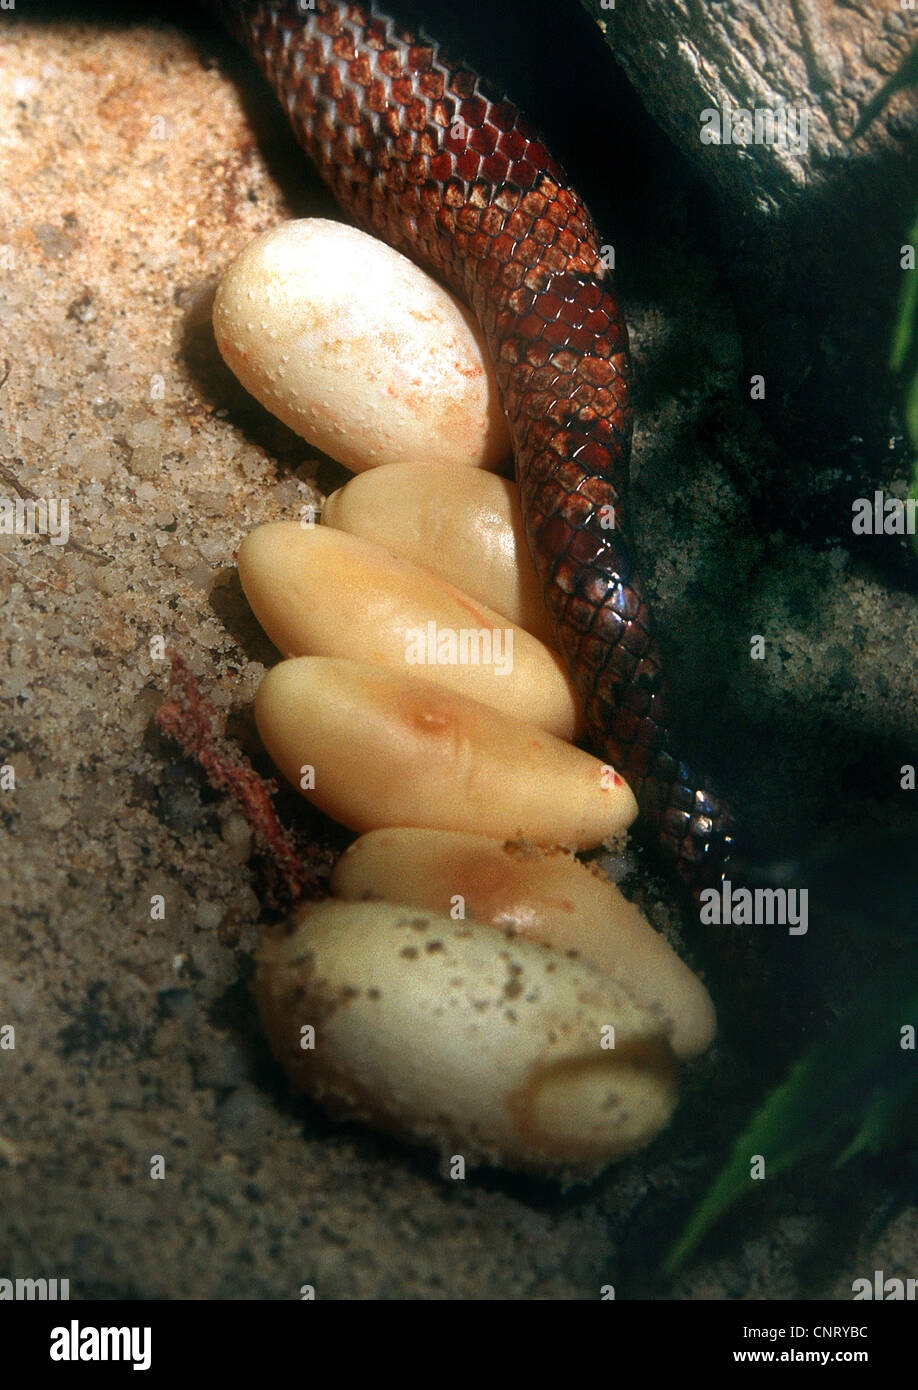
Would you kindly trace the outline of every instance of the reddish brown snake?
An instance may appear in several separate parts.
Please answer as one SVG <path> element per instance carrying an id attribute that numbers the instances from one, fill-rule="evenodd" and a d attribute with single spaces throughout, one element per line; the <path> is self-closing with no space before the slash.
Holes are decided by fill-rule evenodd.
<path id="1" fill-rule="evenodd" d="M 638 797 L 643 825 L 685 884 L 695 891 L 721 878 L 732 841 L 729 813 L 671 751 L 664 671 L 629 540 L 626 490 L 631 436 L 628 335 L 591 218 L 564 173 L 519 112 L 486 82 L 450 61 L 433 41 L 408 35 L 375 4 L 355 5 L 332 0 L 217 0 L 216 8 L 250 52 L 280 98 L 298 139 L 343 207 L 359 224 L 427 267 L 470 303 L 482 326 L 495 366 L 511 433 L 527 537 L 561 649 L 583 701 L 593 749 L 624 776 Z"/>

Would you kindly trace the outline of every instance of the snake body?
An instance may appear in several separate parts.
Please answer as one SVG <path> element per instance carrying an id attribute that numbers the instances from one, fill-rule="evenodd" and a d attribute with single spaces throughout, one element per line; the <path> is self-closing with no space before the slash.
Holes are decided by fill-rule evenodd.
<path id="1" fill-rule="evenodd" d="M 722 877 L 733 833 L 725 804 L 701 786 L 671 749 L 664 670 L 629 539 L 626 490 L 631 432 L 629 337 L 595 227 L 583 203 L 535 131 L 498 90 L 446 56 L 435 41 L 407 33 L 373 3 L 218 0 L 217 8 L 275 89 L 298 139 L 341 204 L 357 223 L 428 268 L 468 302 L 480 321 L 493 362 L 512 438 L 527 538 L 561 650 L 582 700 L 593 750 L 625 777 L 638 799 L 643 827 L 689 887 L 696 891 Z"/>

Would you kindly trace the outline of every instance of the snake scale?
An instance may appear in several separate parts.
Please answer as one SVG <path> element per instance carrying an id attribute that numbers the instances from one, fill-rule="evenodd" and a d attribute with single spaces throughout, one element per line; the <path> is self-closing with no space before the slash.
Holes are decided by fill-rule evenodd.
<path id="1" fill-rule="evenodd" d="M 376 5 L 325 0 L 213 0 L 217 12 L 254 58 L 287 112 L 295 134 L 340 203 L 359 225 L 423 265 L 469 303 L 483 328 L 509 422 L 527 538 L 562 653 L 584 706 L 592 749 L 625 777 L 638 799 L 642 829 L 693 893 L 722 878 L 733 838 L 731 815 L 723 802 L 703 787 L 672 749 L 665 672 L 629 539 L 627 495 L 632 419 L 629 398 L 630 365 L 627 330 L 591 216 L 538 135 L 498 89 L 448 58 L 433 39 L 407 33 Z"/>

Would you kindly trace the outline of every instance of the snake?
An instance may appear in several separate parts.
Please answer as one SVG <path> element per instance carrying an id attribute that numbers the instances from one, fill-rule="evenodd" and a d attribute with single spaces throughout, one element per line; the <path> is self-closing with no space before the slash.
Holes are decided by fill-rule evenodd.
<path id="1" fill-rule="evenodd" d="M 212 0 L 212 6 L 255 61 L 288 115 L 294 134 L 345 212 L 361 227 L 423 266 L 469 304 L 482 329 L 510 430 L 526 538 L 561 652 L 583 705 L 590 746 L 633 789 L 639 808 L 638 828 L 693 896 L 724 878 L 735 838 L 734 812 L 679 756 L 673 740 L 666 669 L 638 570 L 627 493 L 632 431 L 631 370 L 628 330 L 599 235 L 589 212 L 544 141 L 502 90 L 453 58 L 422 29 L 413 35 L 374 1 L 357 5 L 336 0 Z"/>

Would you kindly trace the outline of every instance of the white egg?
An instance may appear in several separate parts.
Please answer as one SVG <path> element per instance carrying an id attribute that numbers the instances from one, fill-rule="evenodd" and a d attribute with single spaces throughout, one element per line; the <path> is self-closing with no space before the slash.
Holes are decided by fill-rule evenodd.
<path id="1" fill-rule="evenodd" d="M 395 462 L 454 463 L 494 469 L 510 456 L 511 446 L 494 375 L 478 325 L 469 311 L 437 282 L 384 243 L 346 225 L 320 218 L 286 222 L 258 236 L 239 255 L 220 283 L 212 313 L 217 344 L 227 364 L 251 394 L 302 437 L 355 472 Z"/>

